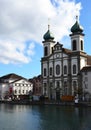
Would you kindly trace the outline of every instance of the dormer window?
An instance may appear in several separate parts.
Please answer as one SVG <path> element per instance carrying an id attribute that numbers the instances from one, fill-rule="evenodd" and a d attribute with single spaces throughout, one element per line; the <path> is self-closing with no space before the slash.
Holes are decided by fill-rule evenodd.
<path id="1" fill-rule="evenodd" d="M 60 48 L 60 46 L 56 46 L 58 47 L 55 49 L 59 50 Z"/>
<path id="2" fill-rule="evenodd" d="M 58 42 L 57 43 L 54 47 L 54 51 L 62 50 L 62 46 L 64 46 Z"/>

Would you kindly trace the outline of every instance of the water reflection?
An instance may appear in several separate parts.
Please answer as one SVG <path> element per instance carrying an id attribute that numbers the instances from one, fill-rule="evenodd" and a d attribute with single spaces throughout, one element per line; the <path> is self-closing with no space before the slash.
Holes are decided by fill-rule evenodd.
<path id="1" fill-rule="evenodd" d="M 86 108 L 78 107 L 80 108 L 73 107 L 49 106 L 40 106 L 16 105 L 6 105 L 2 104 L 1 106 L 0 104 L 0 130 L 91 130 L 91 122 L 90 124 L 91 116 L 91 108 Z"/>

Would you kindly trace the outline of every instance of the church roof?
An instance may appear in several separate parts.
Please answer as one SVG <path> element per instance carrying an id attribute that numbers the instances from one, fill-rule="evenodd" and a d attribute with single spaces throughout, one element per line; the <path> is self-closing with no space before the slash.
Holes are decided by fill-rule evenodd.
<path id="1" fill-rule="evenodd" d="M 88 66 L 83 67 L 81 71 L 83 72 L 83 71 L 87 72 L 85 71 L 91 71 L 91 65 L 86 65 Z"/>
<path id="2" fill-rule="evenodd" d="M 8 74 L 4 76 L 0 77 L 0 79 L 18 79 L 22 78 L 22 77 L 16 74 L 12 73 L 10 74 Z"/>
<path id="3" fill-rule="evenodd" d="M 44 40 L 54 40 L 54 36 L 52 32 L 51 33 L 50 29 L 48 24 L 48 30 L 44 35 L 44 37 L 43 35 Z"/>
<path id="4" fill-rule="evenodd" d="M 71 54 L 73 52 L 69 49 L 65 48 L 63 48 L 63 52 L 68 53 L 66 54 Z"/>
<path id="5" fill-rule="evenodd" d="M 90 65 L 91 65 L 91 55 L 87 55 L 87 64 Z"/>
<path id="6" fill-rule="evenodd" d="M 76 15 L 76 20 L 75 24 L 71 27 L 71 32 L 74 33 L 82 33 L 83 31 L 83 27 L 79 24 L 78 19 L 78 18 Z"/>

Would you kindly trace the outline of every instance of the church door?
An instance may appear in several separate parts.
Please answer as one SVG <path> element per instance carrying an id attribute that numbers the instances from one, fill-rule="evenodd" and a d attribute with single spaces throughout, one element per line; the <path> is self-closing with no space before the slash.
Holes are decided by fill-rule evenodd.
<path id="1" fill-rule="evenodd" d="M 56 100 L 60 100 L 60 91 L 56 91 Z"/>

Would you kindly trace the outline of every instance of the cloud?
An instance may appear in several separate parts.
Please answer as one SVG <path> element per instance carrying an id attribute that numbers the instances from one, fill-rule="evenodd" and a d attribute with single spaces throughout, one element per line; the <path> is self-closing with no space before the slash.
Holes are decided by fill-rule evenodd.
<path id="1" fill-rule="evenodd" d="M 36 53 L 33 51 L 35 47 L 34 41 L 33 43 L 32 41 L 30 45 L 29 43 L 29 46 L 27 50 L 27 54 L 32 56 L 33 55 Z"/>
<path id="2" fill-rule="evenodd" d="M 2 40 L 4 41 L 0 41 L 0 61 L 5 64 L 9 64 L 10 63 L 15 64 L 28 63 L 30 60 L 29 55 L 32 55 L 30 54 L 27 55 L 26 51 L 26 47 L 25 44 L 24 44 L 20 42 L 19 43 L 14 41 L 8 41 Z M 33 48 L 31 48 L 31 53 L 33 50 Z"/>
<path id="3" fill-rule="evenodd" d="M 0 0 L 0 62 L 6 64 L 12 63 L 13 64 L 19 64 L 28 63 L 33 59 L 31 59 L 34 54 L 36 53 L 34 41 L 37 42 L 41 43 L 42 42 L 44 33 L 47 31 L 48 18 L 50 18 L 51 31 L 53 32 L 57 40 L 62 40 L 65 35 L 66 37 L 69 33 L 69 30 L 73 23 L 74 23 L 74 19 L 77 14 L 80 15 L 81 3 L 75 3 L 74 0 L 37 0 L 35 3 L 34 0 Z M 31 43 L 27 44 L 28 39 L 29 41 L 30 39 Z"/>

